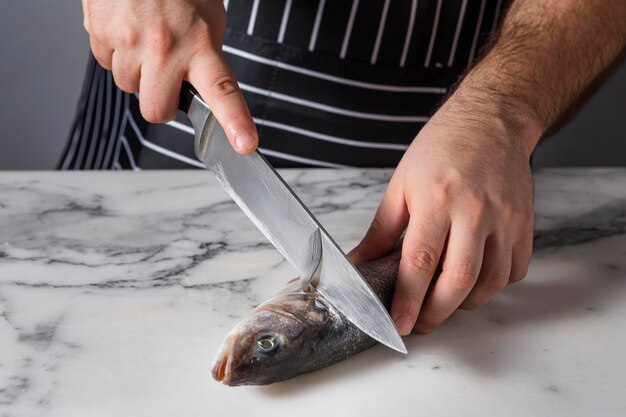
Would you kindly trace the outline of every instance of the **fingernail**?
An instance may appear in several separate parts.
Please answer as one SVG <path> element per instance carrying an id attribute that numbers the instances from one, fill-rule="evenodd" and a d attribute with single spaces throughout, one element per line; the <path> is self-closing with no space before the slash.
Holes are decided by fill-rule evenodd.
<path id="1" fill-rule="evenodd" d="M 235 137 L 235 144 L 236 150 L 241 151 L 245 151 L 255 147 L 256 141 L 255 137 L 251 134 L 246 132 Z"/>
<path id="2" fill-rule="evenodd" d="M 417 333 L 424 334 L 429 333 L 432 329 L 428 326 L 422 323 L 417 323 L 414 328 L 414 329 Z"/>
<path id="3" fill-rule="evenodd" d="M 412 327 L 412 322 L 409 317 L 405 315 L 401 315 L 394 320 L 398 329 L 399 333 L 403 336 L 410 334 Z"/>

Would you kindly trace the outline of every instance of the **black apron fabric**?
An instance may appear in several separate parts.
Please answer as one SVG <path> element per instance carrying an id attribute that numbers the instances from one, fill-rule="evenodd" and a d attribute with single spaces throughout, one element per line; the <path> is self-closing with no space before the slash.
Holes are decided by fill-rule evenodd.
<path id="1" fill-rule="evenodd" d="M 275 167 L 319 166 L 324 167 L 393 167 L 398 163 L 408 145 L 444 98 L 449 88 L 474 60 L 479 49 L 493 33 L 504 13 L 506 2 L 501 0 L 317 0 L 230 0 L 227 5 L 228 22 L 223 51 L 240 85 L 258 128 L 261 151 Z M 137 94 L 125 94 L 115 87 L 110 72 L 102 69 L 91 56 L 72 132 L 58 168 L 65 169 L 134 169 L 203 167 L 193 154 L 193 137 L 189 122 L 183 113 L 171 124 L 149 124 L 140 117 Z"/>

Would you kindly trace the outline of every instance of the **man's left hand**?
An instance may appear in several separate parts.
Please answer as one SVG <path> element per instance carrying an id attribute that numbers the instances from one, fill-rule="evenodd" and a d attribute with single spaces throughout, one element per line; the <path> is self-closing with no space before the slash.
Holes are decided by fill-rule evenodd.
<path id="1" fill-rule="evenodd" d="M 521 280 L 526 275 L 532 251 L 533 211 L 533 186 L 529 158 L 532 148 L 527 145 L 522 135 L 487 109 L 483 112 L 463 100 L 461 94 L 448 100 L 416 137 L 393 174 L 382 202 L 366 235 L 350 256 L 356 262 L 378 258 L 391 250 L 406 229 L 391 314 L 402 336 L 414 330 L 425 334 L 440 324 L 458 308 L 475 308 L 487 302 L 508 284 Z M 443 271 L 437 280 L 432 282 L 440 261 Z"/>

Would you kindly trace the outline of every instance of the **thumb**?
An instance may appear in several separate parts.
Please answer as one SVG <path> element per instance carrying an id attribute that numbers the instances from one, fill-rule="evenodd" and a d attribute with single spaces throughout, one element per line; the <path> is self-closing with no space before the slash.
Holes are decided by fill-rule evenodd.
<path id="1" fill-rule="evenodd" d="M 256 150 L 258 143 L 258 135 L 257 130 L 238 84 L 220 51 L 207 51 L 196 54 L 189 63 L 187 80 L 196 88 L 200 95 L 207 104 L 224 130 L 228 139 L 235 151 L 241 154 L 249 154 Z"/>
<path id="2" fill-rule="evenodd" d="M 358 263 L 378 258 L 386 254 L 393 249 L 405 229 L 409 219 L 409 215 L 406 205 L 402 188 L 394 182 L 392 178 L 373 220 L 361 242 L 347 255 L 353 263 Z"/>

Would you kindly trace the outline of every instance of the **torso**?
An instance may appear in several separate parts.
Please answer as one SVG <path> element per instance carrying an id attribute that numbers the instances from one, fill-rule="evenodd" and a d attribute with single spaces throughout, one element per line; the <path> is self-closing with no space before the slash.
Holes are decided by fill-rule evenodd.
<path id="1" fill-rule="evenodd" d="M 224 43 L 224 53 L 239 82 L 258 127 L 262 152 L 277 167 L 300 166 L 395 166 L 406 148 L 445 96 L 449 88 L 476 57 L 477 52 L 495 30 L 506 6 L 506 0 L 319 0 L 229 0 L 228 5 L 228 26 Z M 189 122 L 183 114 L 170 125 L 151 125 L 141 119 L 136 96 L 122 93 L 114 87 L 109 73 L 92 62 L 81 100 L 83 104 L 60 167 L 68 169 L 155 168 L 202 167 L 194 157 Z M 94 125 L 109 126 L 97 132 Z M 113 124 L 114 115 L 119 118 L 117 126 Z"/>

